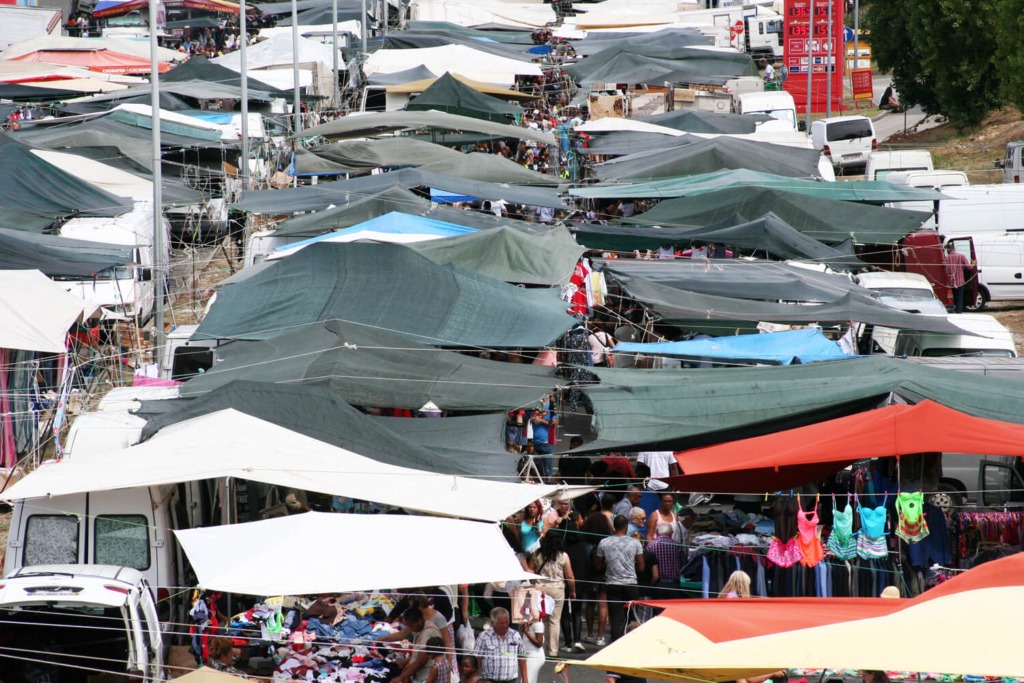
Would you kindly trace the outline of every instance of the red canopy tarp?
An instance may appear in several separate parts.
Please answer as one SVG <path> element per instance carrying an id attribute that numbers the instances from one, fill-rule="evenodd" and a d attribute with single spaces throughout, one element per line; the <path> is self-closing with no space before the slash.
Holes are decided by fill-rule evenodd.
<path id="1" fill-rule="evenodd" d="M 93 50 L 39 50 L 15 57 L 15 61 L 38 62 L 84 68 L 94 72 L 116 74 L 142 74 L 151 72 L 151 64 L 149 60 L 131 55 L 104 49 Z M 158 67 L 161 73 L 168 71 L 171 66 L 163 61 Z"/>
<path id="2" fill-rule="evenodd" d="M 239 5 L 229 0 L 167 0 L 163 3 L 168 7 L 181 7 L 219 13 L 234 14 L 239 14 Z M 126 1 L 112 3 L 100 2 L 91 14 L 93 18 L 105 18 L 121 16 L 148 8 L 148 0 L 124 0 Z"/>
<path id="3" fill-rule="evenodd" d="M 951 452 L 1019 456 L 1024 455 L 1024 425 L 976 417 L 925 400 L 915 405 L 897 404 L 792 430 L 677 453 L 676 458 L 683 474 L 664 480 L 678 490 L 744 492 L 774 491 L 817 480 L 859 459 L 931 452 Z"/>
<path id="4" fill-rule="evenodd" d="M 690 599 L 642 601 L 646 605 L 665 609 L 660 616 L 667 617 L 694 629 L 713 642 L 723 642 L 850 621 L 884 616 L 923 602 L 965 591 L 1024 585 L 1024 552 L 987 563 L 962 573 L 913 599 L 851 598 L 759 598 L 724 600 L 714 599 L 694 600 Z"/>

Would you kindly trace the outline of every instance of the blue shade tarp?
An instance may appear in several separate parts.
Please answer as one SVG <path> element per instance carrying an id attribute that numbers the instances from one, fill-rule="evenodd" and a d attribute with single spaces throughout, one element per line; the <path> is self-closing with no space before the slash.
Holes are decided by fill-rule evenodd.
<path id="1" fill-rule="evenodd" d="M 300 331 L 263 341 L 234 341 L 216 348 L 213 369 L 190 380 L 179 388 L 183 397 L 202 396 L 238 379 L 289 385 L 301 384 L 323 388 L 350 404 L 363 407 L 418 409 L 430 401 L 444 410 L 477 411 L 504 411 L 534 403 L 559 384 L 552 367 L 507 363 L 482 359 L 474 355 L 427 347 L 400 336 L 369 327 L 334 320 L 303 327 Z"/>
<path id="2" fill-rule="evenodd" d="M 350 227 L 277 248 L 277 251 L 290 251 L 323 241 L 350 241 L 344 238 L 367 232 L 381 233 L 395 235 L 426 235 L 445 238 L 478 232 L 476 230 L 419 216 L 396 212 L 388 213 Z"/>
<path id="3" fill-rule="evenodd" d="M 223 290 L 193 337 L 197 339 L 268 339 L 324 321 L 336 319 L 371 326 L 426 343 L 443 346 L 468 346 L 490 348 L 541 348 L 561 336 L 575 322 L 554 290 L 527 290 L 457 268 L 440 266 L 403 245 L 353 242 L 315 244 L 245 280 Z"/>
<path id="4" fill-rule="evenodd" d="M 643 343 L 622 342 L 615 346 L 616 352 L 635 354 L 643 354 L 691 359 L 709 359 L 782 365 L 840 359 L 851 356 L 841 349 L 837 343 L 829 339 L 817 328 L 759 334 L 750 334 L 688 341 Z"/>

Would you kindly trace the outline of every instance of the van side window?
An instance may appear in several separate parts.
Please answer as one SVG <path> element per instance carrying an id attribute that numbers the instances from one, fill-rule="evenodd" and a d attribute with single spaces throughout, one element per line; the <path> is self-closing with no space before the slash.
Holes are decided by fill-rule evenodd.
<path id="1" fill-rule="evenodd" d="M 872 130 L 868 120 L 850 120 L 829 122 L 826 126 L 826 136 L 828 141 L 854 140 L 872 136 Z"/>
<path id="2" fill-rule="evenodd" d="M 23 565 L 28 566 L 44 564 L 79 564 L 79 518 L 74 515 L 31 515 L 28 520 L 25 533 Z"/>
<path id="3" fill-rule="evenodd" d="M 142 515 L 98 515 L 94 522 L 95 538 L 94 563 L 129 567 L 140 570 L 149 569 L 151 560 L 150 553 L 149 529 L 147 518 Z"/>

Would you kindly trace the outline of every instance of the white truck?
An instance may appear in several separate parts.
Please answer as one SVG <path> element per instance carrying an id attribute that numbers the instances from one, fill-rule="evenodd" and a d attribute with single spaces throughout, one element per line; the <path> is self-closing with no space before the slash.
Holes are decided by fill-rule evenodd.
<path id="1" fill-rule="evenodd" d="M 52 8 L 4 5 L 0 7 L 0 51 L 6 50 L 11 45 L 46 35 L 60 35 L 62 16 L 61 11 Z"/>
<path id="2" fill-rule="evenodd" d="M 124 215 L 111 218 L 85 217 L 71 219 L 60 228 L 59 235 L 71 238 L 131 247 L 134 252 L 134 264 L 127 266 L 115 267 L 99 272 L 88 278 L 62 278 L 57 281 L 69 292 L 102 308 L 104 320 L 134 320 L 141 324 L 148 320 L 154 311 L 156 290 L 153 274 L 154 260 L 154 223 L 150 202 L 137 202 L 135 210 Z M 161 224 L 165 234 L 164 244 L 169 245 L 169 223 L 161 217 Z M 169 246 L 162 261 L 169 263 Z"/>
<path id="3" fill-rule="evenodd" d="M 694 28 L 713 40 L 716 47 L 730 47 L 749 54 L 756 60 L 765 59 L 769 61 L 781 59 L 784 53 L 783 30 L 783 15 L 769 6 L 737 2 L 736 4 L 709 9 L 688 10 L 678 13 L 677 26 Z M 740 26 L 743 31 L 736 31 Z"/>
<path id="4" fill-rule="evenodd" d="M 889 180 L 889 176 L 896 173 L 933 171 L 934 165 L 930 152 L 926 150 L 886 150 L 872 152 L 868 158 L 865 173 L 865 180 L 871 181 L 880 180 Z"/>
<path id="5" fill-rule="evenodd" d="M 1024 182 L 1024 141 L 1014 141 L 1007 144 L 1004 159 L 995 161 L 995 167 L 1003 170 L 1003 183 L 1020 183 Z"/>

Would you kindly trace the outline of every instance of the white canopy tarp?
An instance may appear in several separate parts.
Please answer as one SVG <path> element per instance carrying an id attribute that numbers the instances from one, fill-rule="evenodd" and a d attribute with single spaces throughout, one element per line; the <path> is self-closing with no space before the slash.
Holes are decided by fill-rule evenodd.
<path id="1" fill-rule="evenodd" d="M 495 24 L 516 28 L 526 29 L 541 28 L 557 19 L 550 3 L 515 3 L 492 0 L 475 0 L 471 3 L 460 0 L 412 0 L 410 7 L 411 19 L 423 21 L 444 21 L 466 26 L 477 26 L 485 24 Z"/>
<path id="2" fill-rule="evenodd" d="M 299 25 L 298 30 L 300 36 L 328 44 L 333 36 L 334 26 L 329 24 Z M 337 22 L 337 30 L 340 36 L 347 33 L 361 38 L 361 23 L 357 20 Z M 260 28 L 258 35 L 262 38 L 267 38 L 281 34 L 291 35 L 292 26 L 274 26 L 276 27 Z"/>
<path id="3" fill-rule="evenodd" d="M 261 42 L 253 44 L 247 48 L 246 54 L 248 71 L 287 66 L 291 69 L 293 62 L 293 52 L 292 37 L 290 32 L 277 34 Z M 309 69 L 316 63 L 324 65 L 329 69 L 333 68 L 333 48 L 315 40 L 300 37 L 298 39 L 298 62 L 301 67 Z M 241 71 L 240 52 L 234 51 L 211 60 L 214 64 L 219 64 L 237 72 Z M 345 63 L 339 52 L 339 68 L 344 69 Z M 250 73 L 250 77 L 258 77 Z"/>
<path id="4" fill-rule="evenodd" d="M 588 133 L 598 133 L 628 131 L 655 133 L 675 137 L 686 136 L 685 132 L 667 127 L 632 119 L 613 117 L 602 117 L 604 118 L 593 119 L 578 126 L 577 130 Z"/>
<path id="5" fill-rule="evenodd" d="M 0 320 L 4 321 L 0 328 L 0 348 L 53 353 L 66 352 L 66 336 L 72 324 L 82 315 L 85 305 L 81 299 L 68 293 L 64 288 L 36 270 L 0 271 Z"/>
<path id="6" fill-rule="evenodd" d="M 536 499 L 556 493 L 561 487 L 499 482 L 433 473 L 384 464 L 234 410 L 228 409 L 166 427 L 150 440 L 127 449 L 99 455 L 64 460 L 41 467 L 3 493 L 3 499 L 11 500 L 168 484 L 214 478 L 231 477 L 381 503 L 433 514 L 491 521 L 501 520 Z"/>
<path id="7" fill-rule="evenodd" d="M 311 512 L 244 524 L 174 531 L 196 574 L 201 588 L 253 595 L 302 595 L 369 590 L 530 579 L 535 575 L 525 572 L 496 524 L 433 517 L 402 515 L 364 515 Z M 372 561 L 353 562 L 352 547 L 343 540 L 350 539 L 401 539 L 400 543 L 376 543 Z M 280 562 L 282 547 L 317 548 L 315 562 Z"/>
<path id="8" fill-rule="evenodd" d="M 442 74 L 446 72 L 455 71 L 471 79 L 486 83 L 505 85 L 513 85 L 517 76 L 542 76 L 542 69 L 538 64 L 508 58 L 480 51 L 464 45 L 448 45 L 439 47 L 410 49 L 385 49 L 376 51 L 368 57 L 363 67 L 366 76 L 377 73 L 394 73 L 420 66 L 425 67 L 434 73 Z"/>
<path id="9" fill-rule="evenodd" d="M 153 198 L 153 186 L 151 181 L 114 167 L 76 154 L 42 149 L 31 149 L 32 153 L 53 166 L 97 187 L 117 196 L 130 197 L 136 202 L 145 202 Z M 116 219 L 104 219 L 105 222 L 112 222 Z M 147 217 L 152 214 L 147 211 Z"/>

